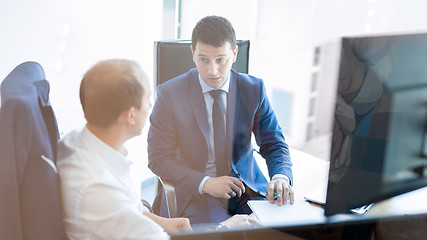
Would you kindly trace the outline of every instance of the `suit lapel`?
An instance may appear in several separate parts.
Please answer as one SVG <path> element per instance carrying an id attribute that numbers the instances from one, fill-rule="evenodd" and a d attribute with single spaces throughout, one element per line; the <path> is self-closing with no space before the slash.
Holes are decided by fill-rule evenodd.
<path id="1" fill-rule="evenodd" d="M 57 143 L 59 136 L 57 124 L 55 116 L 49 100 L 49 92 L 50 88 L 49 84 L 47 80 L 40 80 L 40 81 L 33 82 L 37 90 L 38 96 L 38 101 L 39 107 L 43 117 L 50 140 L 51 147 L 54 155 L 52 161 L 56 162 Z"/>
<path id="2" fill-rule="evenodd" d="M 189 98 L 191 105 L 193 109 L 193 112 L 197 121 L 198 125 L 201 130 L 204 137 L 207 145 L 209 146 L 209 127 L 207 115 L 206 105 L 200 84 L 198 78 L 198 73 L 197 71 L 193 71 L 190 77 L 190 85 Z"/>
<path id="3" fill-rule="evenodd" d="M 237 92 L 238 94 L 237 87 L 237 81 L 238 76 L 232 71 L 231 70 L 230 77 L 230 84 L 227 102 L 226 130 L 227 137 L 226 140 L 226 147 L 227 145 L 226 153 L 226 155 L 232 164 L 232 155 L 234 139 L 234 128 L 237 110 L 236 112 L 236 106 Z"/>

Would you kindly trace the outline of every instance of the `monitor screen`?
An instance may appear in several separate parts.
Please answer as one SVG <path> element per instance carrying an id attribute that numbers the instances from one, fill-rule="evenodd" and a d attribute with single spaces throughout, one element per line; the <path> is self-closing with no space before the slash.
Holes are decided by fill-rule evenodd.
<path id="1" fill-rule="evenodd" d="M 336 95 L 332 133 L 328 187 L 325 209 L 325 216 L 346 212 L 353 208 L 395 196 L 427 185 L 427 137 L 426 133 L 427 117 L 427 33 L 414 33 L 410 34 L 352 37 L 342 38 L 338 45 L 340 49 L 337 76 Z"/>

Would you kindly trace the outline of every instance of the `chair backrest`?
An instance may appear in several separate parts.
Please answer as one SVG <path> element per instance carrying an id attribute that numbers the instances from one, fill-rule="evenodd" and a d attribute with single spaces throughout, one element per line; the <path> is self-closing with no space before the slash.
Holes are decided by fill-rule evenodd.
<path id="1" fill-rule="evenodd" d="M 36 62 L 26 62 L 17 66 L 4 80 L 1 84 L 0 133 L 0 239 L 66 239 L 62 218 L 62 211 L 60 201 L 58 178 L 55 165 L 56 159 L 56 145 L 59 137 L 56 120 L 49 99 L 49 83 L 45 79 L 43 68 Z"/>
<path id="2" fill-rule="evenodd" d="M 180 75 L 195 67 L 195 65 L 192 59 L 191 48 L 191 40 L 173 40 L 171 41 L 157 41 L 154 45 L 155 50 L 154 53 L 154 86 L 157 86 L 165 82 L 170 79 Z M 239 72 L 248 73 L 249 53 L 250 44 L 249 40 L 237 40 L 238 50 L 236 61 L 233 65 L 233 69 Z"/>

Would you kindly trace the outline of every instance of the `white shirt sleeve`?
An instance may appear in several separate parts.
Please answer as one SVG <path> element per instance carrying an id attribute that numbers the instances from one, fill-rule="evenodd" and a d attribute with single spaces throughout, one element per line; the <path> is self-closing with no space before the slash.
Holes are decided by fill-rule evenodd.
<path id="1" fill-rule="evenodd" d="M 287 179 L 287 180 L 290 184 L 290 180 L 289 177 L 283 174 L 275 174 L 272 178 L 272 180 L 275 180 L 277 178 L 282 178 Z"/>
<path id="2" fill-rule="evenodd" d="M 206 181 L 210 178 L 209 176 L 205 176 L 202 180 L 200 184 L 199 185 L 198 192 L 201 194 L 203 194 L 203 187 Z"/>
<path id="3" fill-rule="evenodd" d="M 138 204 L 132 201 L 125 193 L 121 193 L 120 189 L 108 185 L 94 184 L 88 187 L 80 200 L 75 199 L 81 203 L 76 205 L 81 207 L 78 211 L 81 215 L 80 222 L 82 228 L 87 230 L 90 239 L 165 239 L 169 239 L 169 237 L 160 226 L 142 213 L 142 204 Z"/>

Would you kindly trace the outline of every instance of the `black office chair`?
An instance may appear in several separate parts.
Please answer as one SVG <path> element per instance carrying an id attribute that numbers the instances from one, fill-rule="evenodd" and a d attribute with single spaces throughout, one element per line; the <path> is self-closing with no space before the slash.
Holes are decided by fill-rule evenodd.
<path id="1" fill-rule="evenodd" d="M 173 78 L 186 72 L 192 68 L 196 68 L 192 59 L 191 48 L 191 40 L 172 40 L 170 41 L 156 41 L 154 44 L 154 86 L 157 86 Z M 233 65 L 233 67 L 237 72 L 248 73 L 249 54 L 250 42 L 249 40 L 237 40 L 238 52 L 236 61 Z"/>
<path id="2" fill-rule="evenodd" d="M 54 239 L 66 239 L 62 218 L 58 181 L 55 164 L 56 160 L 56 145 L 59 137 L 56 120 L 49 99 L 49 84 L 45 77 L 43 69 L 37 62 L 25 62 L 16 67 L 4 80 L 1 84 L 0 131 L 0 239 L 35 239 L 39 240 Z"/>
<path id="3" fill-rule="evenodd" d="M 192 57 L 191 50 L 191 40 L 171 40 L 169 41 L 158 41 L 154 43 L 154 83 L 155 89 L 159 85 L 169 80 L 186 72 L 195 67 Z M 158 178 L 158 192 L 152 208 L 155 213 L 164 217 L 177 217 L 177 205 L 175 191 L 173 184 L 165 179 Z M 250 41 L 248 40 L 238 40 L 236 44 L 237 44 L 239 50 L 233 67 L 236 71 L 243 73 L 248 73 Z"/>

